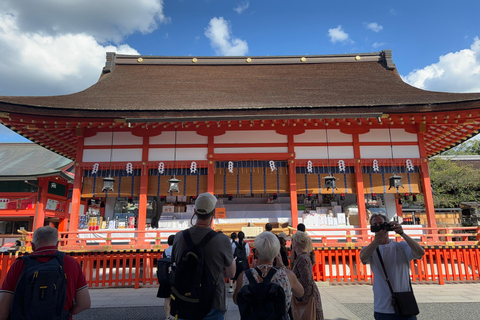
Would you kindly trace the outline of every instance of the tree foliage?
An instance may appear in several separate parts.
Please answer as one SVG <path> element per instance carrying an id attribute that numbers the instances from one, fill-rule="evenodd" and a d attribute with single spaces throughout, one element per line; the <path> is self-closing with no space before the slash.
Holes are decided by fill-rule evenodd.
<path id="1" fill-rule="evenodd" d="M 480 155 L 480 140 L 472 139 L 469 140 L 464 142 L 463 143 L 458 145 L 453 148 L 442 153 L 442 155 Z"/>
<path id="2" fill-rule="evenodd" d="M 430 177 L 433 191 L 434 206 L 446 208 L 460 207 L 460 203 L 470 201 L 480 201 L 480 171 L 475 169 L 470 165 L 459 164 L 458 162 L 447 159 L 436 158 L 430 161 L 429 166 Z"/>

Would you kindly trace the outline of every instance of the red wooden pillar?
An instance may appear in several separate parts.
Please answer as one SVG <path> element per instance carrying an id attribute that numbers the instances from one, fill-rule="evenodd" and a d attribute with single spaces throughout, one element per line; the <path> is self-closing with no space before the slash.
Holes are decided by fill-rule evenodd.
<path id="1" fill-rule="evenodd" d="M 149 144 L 149 137 L 143 137 L 142 158 L 142 163 L 140 183 L 139 198 L 139 211 L 138 215 L 137 228 L 138 232 L 137 237 L 138 243 L 141 244 L 145 242 L 145 234 L 147 209 L 147 203 L 148 181 L 148 169 L 146 165 L 148 160 Z"/>
<path id="2" fill-rule="evenodd" d="M 418 144 L 420 153 L 421 161 L 420 168 L 421 180 L 424 198 L 426 214 L 427 219 L 428 227 L 433 228 L 437 228 L 433 198 L 432 190 L 431 185 L 429 174 L 428 165 L 428 160 L 426 155 L 424 137 L 423 133 L 419 132 L 417 136 L 418 136 Z"/>
<path id="3" fill-rule="evenodd" d="M 291 223 L 292 227 L 296 229 L 298 225 L 298 204 L 296 182 L 296 166 L 294 158 L 295 153 L 294 144 L 294 135 L 289 133 L 288 138 L 288 150 L 291 158 L 287 159 L 287 165 L 289 169 L 289 187 L 290 193 L 291 215 Z"/>
<path id="4" fill-rule="evenodd" d="M 214 183 L 215 179 L 214 175 L 215 161 L 213 160 L 214 150 L 214 136 L 210 135 L 208 137 L 208 155 L 207 186 L 207 191 L 212 194 L 214 194 L 214 187 L 215 187 Z M 211 226 L 212 230 L 214 227 L 214 219 L 212 219 Z"/>
<path id="5" fill-rule="evenodd" d="M 139 232 L 137 235 L 138 243 L 145 243 L 145 233 L 144 233 L 146 226 L 147 201 L 148 179 L 148 170 L 144 161 L 142 168 L 140 184 L 139 203 L 139 212 L 138 216 L 137 229 Z"/>
<path id="6" fill-rule="evenodd" d="M 66 232 L 68 229 L 68 218 L 60 218 L 59 220 L 58 231 L 61 232 Z"/>
<path id="7" fill-rule="evenodd" d="M 80 211 L 81 193 L 81 189 L 83 177 L 83 168 L 81 164 L 83 160 L 83 147 L 84 143 L 83 130 L 78 138 L 77 149 L 76 161 L 75 166 L 75 175 L 73 187 L 70 217 L 70 223 L 69 230 L 70 232 L 74 231 L 74 232 L 78 231 L 78 219 Z M 73 238 L 77 238 L 74 235 Z"/>
<path id="8" fill-rule="evenodd" d="M 363 230 L 361 230 L 361 235 L 366 238 L 368 234 L 367 225 L 367 216 L 365 202 L 365 197 L 363 177 L 361 162 L 360 146 L 359 141 L 359 134 L 352 134 L 353 139 L 354 155 L 355 160 L 356 158 L 355 167 L 355 177 L 356 185 L 357 201 L 359 220 L 359 224 L 360 228 L 366 228 Z"/>
<path id="9" fill-rule="evenodd" d="M 209 193 L 214 194 L 214 173 L 215 161 L 213 160 L 214 152 L 214 136 L 209 134 L 208 139 L 208 162 L 207 183 L 207 190 Z"/>
<path id="10" fill-rule="evenodd" d="M 296 167 L 295 160 L 293 159 L 289 159 L 288 161 L 289 173 L 289 180 L 290 194 L 291 212 L 292 216 L 291 217 L 291 221 L 292 227 L 296 229 L 298 225 L 298 210 L 296 180 Z"/>
<path id="11" fill-rule="evenodd" d="M 34 231 L 39 228 L 44 226 L 45 214 L 45 210 L 47 202 L 48 180 L 49 179 L 39 179 L 38 182 L 40 190 L 40 198 L 38 202 L 38 208 L 37 208 L 35 217 L 34 222 Z"/>
<path id="12" fill-rule="evenodd" d="M 402 205 L 400 204 L 401 195 L 399 195 L 400 198 L 395 198 L 396 212 L 397 216 L 403 216 L 403 212 Z"/>

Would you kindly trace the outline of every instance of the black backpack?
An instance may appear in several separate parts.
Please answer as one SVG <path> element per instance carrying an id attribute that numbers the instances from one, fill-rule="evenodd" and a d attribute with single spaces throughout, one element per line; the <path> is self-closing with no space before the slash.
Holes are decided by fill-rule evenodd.
<path id="1" fill-rule="evenodd" d="M 23 259 L 25 266 L 16 286 L 10 312 L 10 319 L 14 320 L 21 319 L 42 319 L 57 320 L 70 318 L 70 311 L 64 310 L 66 301 L 67 283 L 66 275 L 64 271 L 63 260 L 65 253 L 57 251 L 54 255 L 26 255 L 17 259 Z M 46 262 L 39 262 L 37 259 L 43 257 L 54 257 Z"/>
<path id="2" fill-rule="evenodd" d="M 235 245 L 236 245 L 234 253 L 234 257 L 237 257 L 237 262 L 242 262 L 247 260 L 246 251 L 246 243 L 244 242 L 243 241 L 241 245 L 237 242 L 235 240 Z"/>
<path id="3" fill-rule="evenodd" d="M 242 320 L 288 320 L 289 318 L 288 314 L 286 311 L 285 293 L 282 287 L 278 284 L 270 282 L 277 271 L 278 270 L 272 267 L 264 279 L 260 269 L 256 268 L 259 276 L 263 278 L 263 282 L 257 283 L 250 269 L 245 270 L 245 273 L 249 281 L 249 284 L 242 287 L 237 296 L 237 300 L 238 306 Z"/>
<path id="4" fill-rule="evenodd" d="M 171 258 L 164 255 L 161 259 L 158 260 L 157 265 L 157 277 L 160 284 L 168 285 L 172 285 L 174 281 L 174 269 L 172 263 Z"/>
<path id="5" fill-rule="evenodd" d="M 203 238 L 199 244 L 194 245 L 188 229 L 181 232 L 186 242 L 186 248 L 182 253 L 180 260 L 176 259 L 178 263 L 176 266 L 174 280 L 171 290 L 171 314 L 183 319 L 201 319 L 205 317 L 211 309 L 216 288 L 216 280 L 210 276 L 205 263 L 204 247 L 218 233 L 212 230 Z"/>

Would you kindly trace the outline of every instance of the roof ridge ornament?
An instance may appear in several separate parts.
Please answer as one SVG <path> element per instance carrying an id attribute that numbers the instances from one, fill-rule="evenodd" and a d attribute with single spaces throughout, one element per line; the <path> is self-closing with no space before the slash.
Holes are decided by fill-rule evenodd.
<path id="1" fill-rule="evenodd" d="M 105 65 L 102 71 L 102 75 L 112 72 L 115 66 L 116 58 L 116 53 L 114 52 L 107 52 L 106 55 L 106 60 Z"/>
<path id="2" fill-rule="evenodd" d="M 396 69 L 396 65 L 393 63 L 392 56 L 392 50 L 390 49 L 386 49 L 388 50 L 383 50 L 382 53 L 385 63 L 386 68 L 390 70 L 392 70 Z"/>

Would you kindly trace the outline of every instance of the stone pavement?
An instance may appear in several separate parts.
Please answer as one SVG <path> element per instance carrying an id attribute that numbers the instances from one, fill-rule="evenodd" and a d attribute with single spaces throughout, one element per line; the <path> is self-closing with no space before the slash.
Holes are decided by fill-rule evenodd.
<path id="1" fill-rule="evenodd" d="M 165 319 L 163 304 L 163 299 L 156 298 L 157 287 L 136 289 L 130 288 L 90 289 L 92 300 L 92 308 L 72 318 L 76 320 L 107 320 L 111 319 L 120 320 L 128 320 L 132 319 L 139 320 L 161 320 Z M 421 313 L 417 318 L 422 319 L 448 320 L 452 319 L 473 320 L 480 319 L 480 283 L 458 283 L 445 285 L 431 284 L 412 284 Z M 373 294 L 371 285 L 349 284 L 339 284 L 317 283 L 321 294 L 325 319 L 338 320 L 350 319 L 355 320 L 368 320 L 373 319 Z M 231 320 L 239 320 L 240 318 L 237 306 L 233 303 L 232 294 L 227 294 L 227 302 L 228 310 L 224 319 Z"/>

